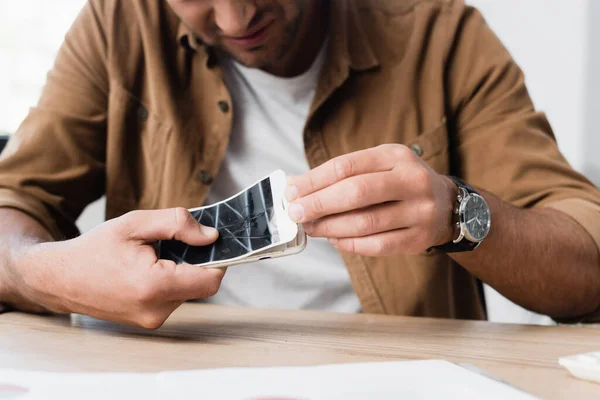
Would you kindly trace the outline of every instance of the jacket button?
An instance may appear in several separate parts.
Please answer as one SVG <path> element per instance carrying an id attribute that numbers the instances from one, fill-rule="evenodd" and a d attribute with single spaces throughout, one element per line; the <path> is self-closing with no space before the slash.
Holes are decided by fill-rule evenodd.
<path id="1" fill-rule="evenodd" d="M 223 113 L 227 113 L 229 110 L 229 106 L 228 102 L 222 100 L 218 102 L 218 105 L 220 109 Z"/>
<path id="2" fill-rule="evenodd" d="M 205 185 L 209 185 L 213 182 L 214 178 L 213 177 L 209 172 L 205 170 L 201 170 L 197 175 L 197 179 L 203 184 Z"/>
<path id="3" fill-rule="evenodd" d="M 410 148 L 413 152 L 413 153 L 419 157 L 420 157 L 424 154 L 424 150 L 422 146 L 418 144 L 412 144 L 410 147 Z"/>
<path id="4" fill-rule="evenodd" d="M 140 121 L 146 121 L 148 117 L 148 110 L 144 107 L 140 105 L 137 110 L 137 116 Z"/>

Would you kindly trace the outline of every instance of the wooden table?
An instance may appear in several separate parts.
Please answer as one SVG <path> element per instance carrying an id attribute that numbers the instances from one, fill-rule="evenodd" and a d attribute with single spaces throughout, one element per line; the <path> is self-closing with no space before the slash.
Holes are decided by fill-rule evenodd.
<path id="1" fill-rule="evenodd" d="M 557 398 L 571 399 L 600 398 L 600 385 L 574 379 L 556 362 L 560 356 L 600 350 L 600 330 L 576 327 L 549 327 L 497 324 L 482 322 L 362 315 L 351 315 L 321 312 L 266 310 L 222 307 L 188 303 L 175 312 L 163 327 L 155 332 L 117 325 L 81 316 L 47 317 L 13 313 L 0 315 L 0 368 L 15 368 L 60 371 L 151 371 L 241 366 L 291 366 L 357 362 L 427 359 L 445 359 L 455 362 L 473 364 L 506 381 L 533 394 L 551 399 Z"/>

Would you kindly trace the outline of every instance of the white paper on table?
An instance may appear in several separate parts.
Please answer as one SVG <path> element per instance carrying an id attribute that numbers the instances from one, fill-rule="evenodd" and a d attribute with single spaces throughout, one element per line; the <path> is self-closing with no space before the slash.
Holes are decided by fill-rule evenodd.
<path id="1" fill-rule="evenodd" d="M 143 398 L 148 400 L 169 398 L 180 399 L 264 400 L 270 399 L 303 400 L 338 399 L 350 400 L 367 399 L 433 399 L 437 398 L 530 400 L 535 397 L 510 386 L 475 373 L 450 362 L 439 360 L 420 361 L 350 364 L 303 367 L 244 368 L 163 372 L 154 374 L 118 373 L 52 373 L 11 370 L 0 370 L 0 399 L 20 400 L 55 399 L 122 399 Z M 29 392 L 13 397 L 3 397 L 2 385 L 13 385 L 26 388 Z"/>

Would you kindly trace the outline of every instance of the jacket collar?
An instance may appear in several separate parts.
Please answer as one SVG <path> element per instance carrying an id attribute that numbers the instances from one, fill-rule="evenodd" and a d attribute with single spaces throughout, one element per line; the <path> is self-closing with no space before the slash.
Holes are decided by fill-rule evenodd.
<path id="1" fill-rule="evenodd" d="M 373 68 L 379 65 L 379 61 L 375 54 L 368 38 L 360 21 L 359 10 L 355 0 L 331 0 L 330 20 L 331 52 L 331 61 L 339 66 L 348 68 L 359 71 Z"/>

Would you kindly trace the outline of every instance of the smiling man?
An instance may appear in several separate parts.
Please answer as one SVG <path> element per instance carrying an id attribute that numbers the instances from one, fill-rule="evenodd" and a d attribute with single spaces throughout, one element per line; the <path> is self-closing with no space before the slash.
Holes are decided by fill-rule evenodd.
<path id="1" fill-rule="evenodd" d="M 67 36 L 39 102 L 18 130 L 0 160 L 0 303 L 12 308 L 33 311 L 74 312 L 151 328 L 159 326 L 184 300 L 196 299 L 222 304 L 478 319 L 485 318 L 482 280 L 524 307 L 567 321 L 594 321 L 600 317 L 600 194 L 592 184 L 571 168 L 559 152 L 545 116 L 534 110 L 520 70 L 477 11 L 458 0 L 153 0 L 90 0 Z M 209 244 L 217 238 L 215 230 L 199 226 L 185 209 L 221 200 L 279 167 L 293 175 L 286 190 L 292 218 L 303 225 L 311 237 L 307 249 L 298 256 L 235 267 L 226 273 L 158 260 L 153 245 L 157 240 L 174 238 L 193 245 Z M 107 222 L 80 236 L 74 223 L 85 206 L 105 193 Z"/>

